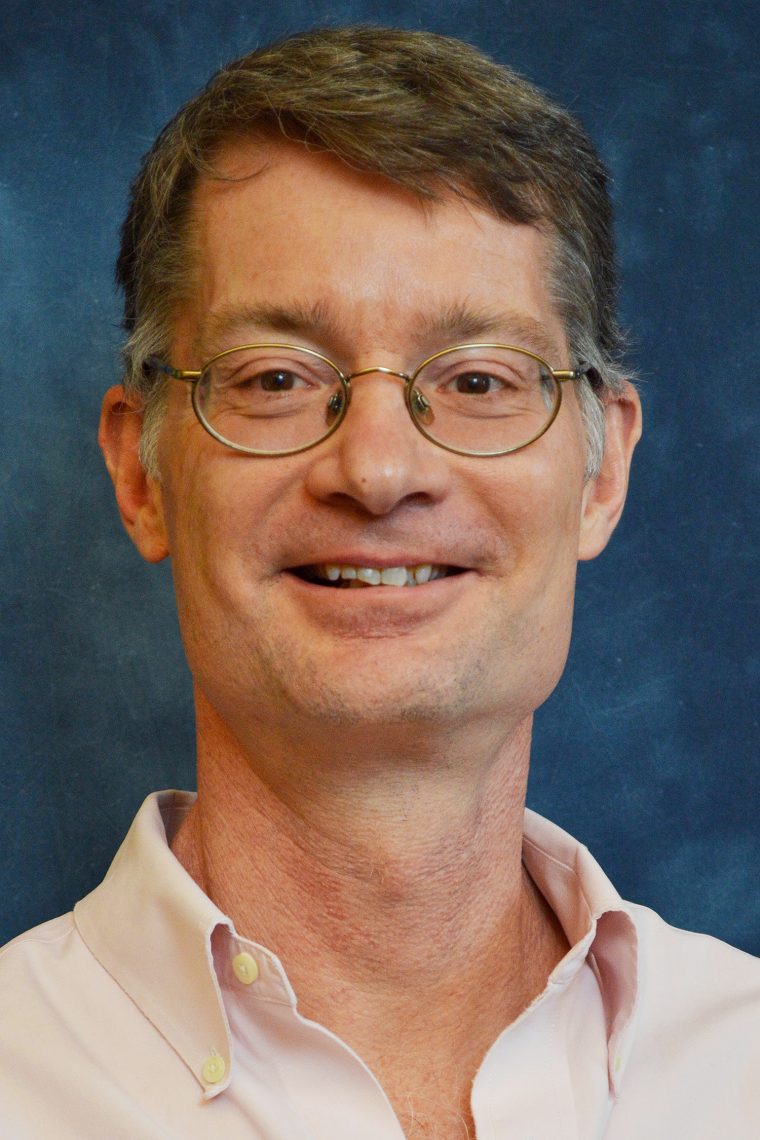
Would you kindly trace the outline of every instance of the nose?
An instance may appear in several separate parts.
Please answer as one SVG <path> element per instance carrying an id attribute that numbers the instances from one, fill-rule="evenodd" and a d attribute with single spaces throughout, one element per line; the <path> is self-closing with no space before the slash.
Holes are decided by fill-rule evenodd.
<path id="1" fill-rule="evenodd" d="M 337 432 L 311 453 L 313 459 L 307 475 L 307 485 L 310 492 L 321 500 L 351 502 L 373 516 L 387 515 L 404 503 L 436 502 L 445 494 L 450 474 L 450 460 L 446 452 L 429 442 L 416 429 L 406 408 L 404 396 L 405 375 L 386 368 L 374 367 L 362 369 L 351 375 L 351 401 L 344 420 Z"/>

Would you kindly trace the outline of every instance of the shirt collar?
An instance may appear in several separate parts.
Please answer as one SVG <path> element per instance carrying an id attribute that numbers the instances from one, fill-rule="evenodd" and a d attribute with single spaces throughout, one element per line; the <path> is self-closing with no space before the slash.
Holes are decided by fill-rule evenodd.
<path id="1" fill-rule="evenodd" d="M 90 951 L 182 1058 L 209 1098 L 223 1091 L 231 1080 L 233 1060 L 231 1036 L 212 948 L 230 942 L 242 945 L 229 918 L 197 886 L 170 851 L 169 842 L 196 797 L 191 793 L 168 791 L 147 797 L 102 883 L 74 908 L 75 923 Z M 547 988 L 565 983 L 586 959 L 594 970 L 600 987 L 607 1022 L 609 1079 L 612 1091 L 617 1093 L 631 1046 L 631 1031 L 637 991 L 637 934 L 631 912 L 585 847 L 555 825 L 528 809 L 525 818 L 523 860 L 529 873 L 561 924 L 571 948 L 550 976 Z M 255 947 L 282 999 L 295 1004 L 295 996 L 275 955 L 261 947 Z"/>
<path id="2" fill-rule="evenodd" d="M 212 933 L 219 927 L 232 930 L 232 923 L 210 900 L 180 865 L 167 844 L 196 798 L 192 793 L 170 791 L 152 795 L 143 803 L 103 882 L 74 908 L 74 921 L 89 950 L 183 1059 L 208 1096 L 216 1095 L 229 1084 L 232 1061 L 231 1036 L 213 960 Z M 218 1080 L 219 1068 L 210 1071 L 215 1080 L 204 1079 L 210 1057 L 221 1057 L 224 1079 Z"/>
<path id="3" fill-rule="evenodd" d="M 611 1090 L 617 1095 L 631 1049 L 638 988 L 638 933 L 631 911 L 586 847 L 560 828 L 531 810 L 526 808 L 523 845 L 523 863 L 561 924 L 571 949 L 550 975 L 549 984 L 561 983 L 575 972 L 580 961 L 587 960 L 596 975 L 605 1011 L 608 1047 L 608 1073 Z"/>

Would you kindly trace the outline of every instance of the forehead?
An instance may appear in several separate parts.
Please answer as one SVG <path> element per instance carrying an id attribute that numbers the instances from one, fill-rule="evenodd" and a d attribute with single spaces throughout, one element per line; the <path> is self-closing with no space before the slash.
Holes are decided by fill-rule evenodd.
<path id="1" fill-rule="evenodd" d="M 550 248 L 546 235 L 534 226 L 512 224 L 450 193 L 428 201 L 380 176 L 352 170 L 332 155 L 310 152 L 298 144 L 260 142 L 229 145 L 216 160 L 222 178 L 201 177 L 194 193 L 193 212 L 196 275 L 193 302 L 184 310 L 182 325 L 198 351 L 225 348 L 239 336 L 270 331 L 319 336 L 343 348 L 347 342 L 391 346 L 395 341 L 414 342 L 419 350 L 442 347 L 441 338 L 467 339 L 482 334 L 532 341 L 525 346 L 556 356 L 564 347 L 563 329 L 546 287 Z"/>

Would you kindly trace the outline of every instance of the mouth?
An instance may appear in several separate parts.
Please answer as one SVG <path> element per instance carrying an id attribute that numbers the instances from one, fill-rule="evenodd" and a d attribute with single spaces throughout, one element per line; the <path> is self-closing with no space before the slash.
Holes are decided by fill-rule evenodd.
<path id="1" fill-rule="evenodd" d="M 464 573 L 464 568 L 445 564 L 428 563 L 382 567 L 374 567 L 342 563 L 321 563 L 294 567 L 289 571 L 304 581 L 320 586 L 343 589 L 370 588 L 380 586 L 402 588 L 422 586 L 442 578 Z"/>

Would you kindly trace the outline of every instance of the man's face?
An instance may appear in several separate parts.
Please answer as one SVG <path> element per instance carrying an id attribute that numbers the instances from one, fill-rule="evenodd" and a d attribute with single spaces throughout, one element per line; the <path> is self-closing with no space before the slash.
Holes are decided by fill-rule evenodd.
<path id="1" fill-rule="evenodd" d="M 469 458 L 448 453 L 424 439 L 408 418 L 400 379 L 373 373 L 355 379 L 348 417 L 334 436 L 301 455 L 261 459 L 238 454 L 212 439 L 195 420 L 186 385 L 173 384 L 159 447 L 163 525 L 173 563 L 182 632 L 195 681 L 218 714 L 240 736 L 255 722 L 313 719 L 335 723 L 391 723 L 413 718 L 444 726 L 495 715 L 512 724 L 529 715 L 554 687 L 564 663 L 570 631 L 576 559 L 584 542 L 584 434 L 573 385 L 567 385 L 558 419 L 544 436 L 525 450 L 498 458 Z M 545 283 L 546 239 L 536 229 L 504 222 L 453 197 L 424 205 L 413 195 L 294 145 L 272 144 L 230 149 L 221 161 L 228 174 L 256 177 L 201 182 L 194 201 L 199 230 L 197 289 L 179 317 L 171 363 L 193 369 L 219 351 L 249 342 L 284 341 L 318 350 L 349 372 L 376 365 L 409 372 L 425 357 L 452 344 L 480 339 L 516 344 L 536 351 L 556 367 L 569 366 L 566 339 Z M 379 568 L 432 564 L 447 575 L 423 585 L 341 588 L 308 580 L 303 569 L 326 564 Z"/>

